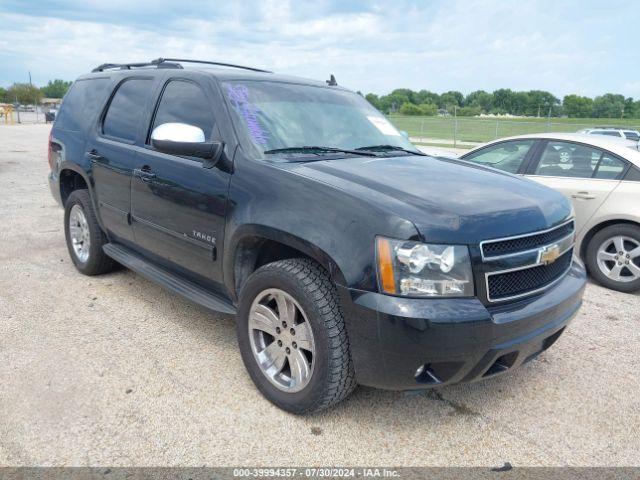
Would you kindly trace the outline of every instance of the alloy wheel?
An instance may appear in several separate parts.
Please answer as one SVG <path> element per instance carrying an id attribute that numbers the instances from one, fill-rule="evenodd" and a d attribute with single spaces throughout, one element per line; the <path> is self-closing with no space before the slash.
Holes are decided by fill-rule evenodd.
<path id="1" fill-rule="evenodd" d="M 73 250 L 77 258 L 80 262 L 84 263 L 88 260 L 90 251 L 90 232 L 87 220 L 84 212 L 82 208 L 78 203 L 71 208 L 69 216 L 69 232 Z"/>
<path id="2" fill-rule="evenodd" d="M 602 273 L 612 280 L 619 282 L 629 282 L 634 281 L 640 278 L 640 241 L 627 236 L 615 236 L 604 241 L 597 250 L 597 264 Z"/>
<path id="3" fill-rule="evenodd" d="M 309 382 L 313 374 L 315 355 L 315 345 L 311 325 L 305 313 L 292 296 L 282 290 L 273 288 L 265 290 L 258 295 L 253 302 L 249 314 L 248 325 L 250 342 L 253 355 L 261 371 L 271 383 L 284 392 L 293 393 L 302 390 Z"/>

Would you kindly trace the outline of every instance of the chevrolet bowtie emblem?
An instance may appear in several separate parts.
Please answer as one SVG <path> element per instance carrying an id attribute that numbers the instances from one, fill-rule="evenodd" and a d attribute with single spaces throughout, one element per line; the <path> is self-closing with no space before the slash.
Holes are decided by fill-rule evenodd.
<path id="1" fill-rule="evenodd" d="M 539 251 L 539 262 L 547 265 L 555 262 L 560 255 L 560 248 L 558 244 L 554 244 L 541 248 Z"/>

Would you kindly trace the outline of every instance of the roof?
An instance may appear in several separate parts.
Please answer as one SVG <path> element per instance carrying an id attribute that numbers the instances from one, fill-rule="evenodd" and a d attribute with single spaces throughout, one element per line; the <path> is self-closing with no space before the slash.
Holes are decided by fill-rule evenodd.
<path id="1" fill-rule="evenodd" d="M 301 77 L 277 74 L 272 72 L 255 68 L 222 63 L 214 64 L 200 63 L 196 60 L 158 59 L 163 61 L 158 64 L 158 60 L 146 63 L 114 64 L 104 64 L 97 67 L 90 73 L 80 78 L 90 78 L 98 76 L 113 75 L 126 76 L 136 74 L 164 74 L 167 70 L 175 72 L 197 72 L 211 76 L 221 81 L 236 80 L 267 80 L 277 82 L 292 83 L 322 87 L 328 87 L 327 81 L 313 80 Z M 339 86 L 332 86 L 328 88 L 346 89 Z M 326 80 L 330 78 L 328 72 Z"/>
<path id="2" fill-rule="evenodd" d="M 555 140 L 563 140 L 577 142 L 608 150 L 613 153 L 630 161 L 640 168 L 640 150 L 638 150 L 638 142 L 617 137 L 596 135 L 577 133 L 569 133 L 549 132 L 547 133 L 528 134 L 502 138 L 492 141 L 469 151 L 472 151 L 489 145 L 507 140 L 527 138 Z"/>

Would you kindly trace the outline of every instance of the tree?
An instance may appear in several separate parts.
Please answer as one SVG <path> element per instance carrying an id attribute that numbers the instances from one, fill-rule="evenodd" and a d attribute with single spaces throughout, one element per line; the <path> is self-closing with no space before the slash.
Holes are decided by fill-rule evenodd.
<path id="1" fill-rule="evenodd" d="M 530 98 L 527 92 L 520 91 L 518 92 L 513 92 L 511 99 L 511 110 L 508 112 L 516 115 L 525 115 L 529 114 Z"/>
<path id="2" fill-rule="evenodd" d="M 430 116 L 435 116 L 437 113 L 437 109 L 438 111 L 437 105 L 433 103 L 424 103 L 417 106 L 420 108 L 421 114 L 421 115 Z"/>
<path id="3" fill-rule="evenodd" d="M 7 94 L 10 102 L 14 102 L 16 101 L 21 104 L 35 104 L 39 102 L 42 97 L 42 93 L 40 89 L 31 84 L 25 83 L 14 83 L 8 90 Z"/>
<path id="4" fill-rule="evenodd" d="M 372 93 L 370 93 L 365 96 L 365 98 L 374 108 L 380 109 L 380 100 L 378 96 Z"/>
<path id="5" fill-rule="evenodd" d="M 630 97 L 625 99 L 624 106 L 624 118 L 636 118 L 640 116 L 640 112 L 638 109 L 638 102 L 634 102 L 633 98 Z"/>
<path id="6" fill-rule="evenodd" d="M 623 95 L 622 95 L 608 93 L 604 95 L 595 97 L 593 104 L 593 116 L 600 118 L 623 118 L 624 114 L 625 99 Z"/>
<path id="7" fill-rule="evenodd" d="M 483 90 L 478 90 L 473 92 L 472 92 L 466 96 L 464 101 L 464 105 L 470 107 L 480 107 L 481 111 L 485 113 L 489 113 L 493 106 L 493 95 Z"/>
<path id="8" fill-rule="evenodd" d="M 495 113 L 513 113 L 513 96 L 514 92 L 510 89 L 499 89 L 493 92 L 493 107 L 492 111 Z"/>
<path id="9" fill-rule="evenodd" d="M 573 94 L 565 96 L 562 103 L 564 112 L 568 117 L 575 118 L 582 118 L 591 117 L 593 113 L 593 99 Z"/>
<path id="10" fill-rule="evenodd" d="M 2 87 L 0 87 L 0 103 L 9 103 L 9 101 L 7 93 L 8 93 L 6 89 Z"/>
<path id="11" fill-rule="evenodd" d="M 464 99 L 463 94 L 457 91 L 449 91 L 440 95 L 438 106 L 441 108 L 444 108 L 453 110 L 453 106 L 459 107 L 463 105 Z"/>
<path id="12" fill-rule="evenodd" d="M 401 106 L 399 110 L 400 113 L 404 115 L 420 115 L 423 113 L 422 112 L 421 108 L 417 105 L 413 104 L 409 102 L 404 102 Z"/>
<path id="13" fill-rule="evenodd" d="M 432 104 L 436 105 L 439 103 L 440 97 L 438 94 L 427 90 L 421 90 L 415 94 L 416 103 L 421 104 Z"/>
<path id="14" fill-rule="evenodd" d="M 44 97 L 51 98 L 62 98 L 70 87 L 72 83 L 71 81 L 65 81 L 60 79 L 56 79 L 52 81 L 50 80 L 47 85 L 41 88 Z"/>
<path id="15" fill-rule="evenodd" d="M 549 92 L 537 90 L 533 90 L 528 92 L 529 99 L 529 104 L 525 115 L 534 116 L 544 116 L 548 115 L 550 106 L 554 114 L 554 108 L 560 105 L 560 100 Z"/>

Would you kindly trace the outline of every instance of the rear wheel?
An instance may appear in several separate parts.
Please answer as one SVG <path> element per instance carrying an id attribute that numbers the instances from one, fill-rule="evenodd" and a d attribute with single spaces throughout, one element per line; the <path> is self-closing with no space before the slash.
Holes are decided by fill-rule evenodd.
<path id="1" fill-rule="evenodd" d="M 96 275 L 106 273 L 113 270 L 116 264 L 113 260 L 104 253 L 102 248 L 108 241 L 104 233 L 99 226 L 92 204 L 90 196 L 86 189 L 72 191 L 65 204 L 65 234 L 68 250 L 73 263 L 80 272 L 86 275 Z"/>
<path id="2" fill-rule="evenodd" d="M 330 407 L 345 398 L 355 387 L 355 378 L 344 321 L 338 302 L 336 289 L 324 270 L 312 261 L 305 259 L 288 259 L 265 265 L 252 274 L 242 289 L 237 327 L 238 340 L 244 363 L 254 383 L 264 396 L 280 408 L 297 414 L 310 413 Z"/>
<path id="3" fill-rule="evenodd" d="M 606 287 L 623 292 L 632 292 L 640 289 L 640 227 L 628 224 L 619 224 L 605 228 L 597 233 L 590 241 L 587 248 L 586 260 L 589 271 L 593 278 Z"/>

